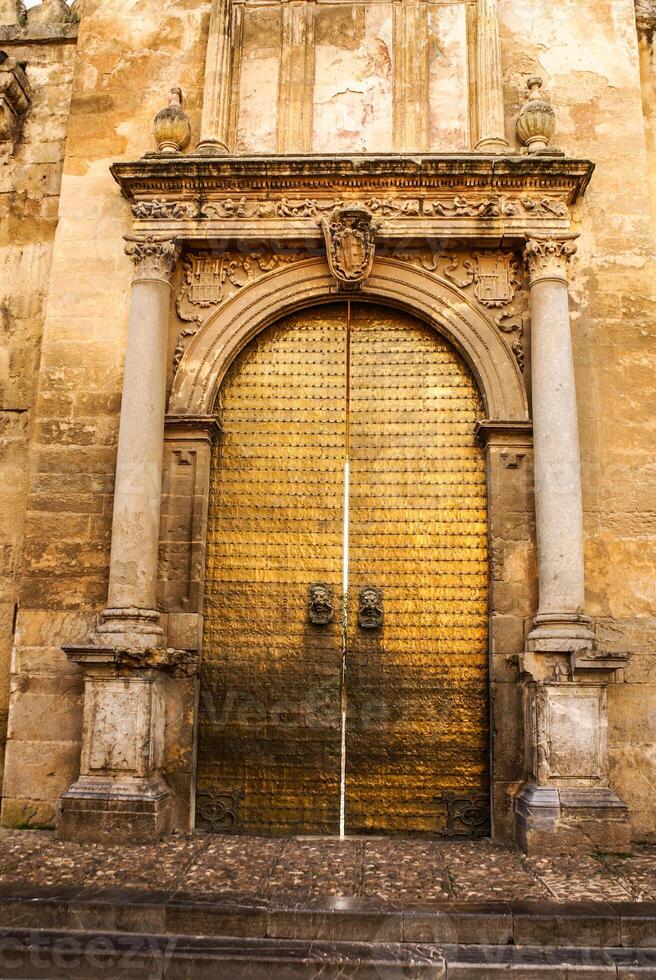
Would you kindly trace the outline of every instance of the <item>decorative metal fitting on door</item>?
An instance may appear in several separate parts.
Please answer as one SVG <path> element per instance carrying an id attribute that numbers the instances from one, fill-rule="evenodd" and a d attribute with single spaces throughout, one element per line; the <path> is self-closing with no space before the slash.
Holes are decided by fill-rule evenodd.
<path id="1" fill-rule="evenodd" d="M 334 619 L 334 605 L 333 603 L 334 595 L 332 587 L 328 585 L 319 583 L 309 586 L 308 614 L 310 622 L 315 625 L 327 625 Z"/>
<path id="2" fill-rule="evenodd" d="M 384 617 L 383 602 L 383 593 L 382 589 L 371 586 L 366 586 L 359 592 L 359 602 L 358 621 L 361 628 L 366 629 L 376 629 L 382 626 Z"/>

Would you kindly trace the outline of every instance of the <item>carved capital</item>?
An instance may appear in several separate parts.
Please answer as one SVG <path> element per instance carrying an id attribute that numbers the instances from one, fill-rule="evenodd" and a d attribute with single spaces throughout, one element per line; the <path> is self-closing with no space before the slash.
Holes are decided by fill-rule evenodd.
<path id="1" fill-rule="evenodd" d="M 524 258 L 528 266 L 530 282 L 531 286 L 544 279 L 552 279 L 567 282 L 567 264 L 577 251 L 577 246 L 575 240 L 571 238 L 549 238 L 547 239 L 529 239 L 524 252 Z"/>
<path id="2" fill-rule="evenodd" d="M 140 240 L 126 240 L 125 252 L 135 266 L 134 281 L 145 280 L 158 280 L 170 284 L 173 271 L 179 256 L 179 248 L 175 241 L 169 240 L 156 240 L 150 237 Z"/>

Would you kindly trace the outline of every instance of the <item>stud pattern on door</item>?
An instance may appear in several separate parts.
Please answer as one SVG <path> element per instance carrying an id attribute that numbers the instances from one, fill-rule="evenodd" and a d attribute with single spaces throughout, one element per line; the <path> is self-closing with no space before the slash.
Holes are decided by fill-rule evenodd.
<path id="1" fill-rule="evenodd" d="M 346 730 L 346 832 L 433 833 L 447 830 L 448 814 L 447 795 L 454 790 L 480 796 L 488 791 L 488 668 L 487 664 L 488 556 L 485 459 L 474 437 L 475 422 L 484 416 L 481 398 L 469 370 L 455 351 L 436 331 L 409 316 L 372 305 L 352 304 L 351 326 L 349 590 L 353 606 L 363 586 L 376 585 L 384 594 L 384 621 L 380 631 L 360 628 L 356 608 L 349 616 L 346 680 L 348 711 Z"/>
<path id="2" fill-rule="evenodd" d="M 235 362 L 222 385 L 219 410 L 222 432 L 211 475 L 197 784 L 199 824 L 207 827 L 200 808 L 213 794 L 240 793 L 238 816 L 230 829 L 273 834 L 339 832 L 341 721 L 340 717 L 343 472 L 345 414 L 344 391 L 346 337 L 343 320 L 331 306 L 294 315 L 260 335 Z M 317 627 L 308 621 L 308 592 L 314 583 L 326 583 L 340 599 L 334 621 Z"/>
<path id="3" fill-rule="evenodd" d="M 372 305 L 344 302 L 297 313 L 262 333 L 238 358 L 223 383 L 219 412 L 223 429 L 211 476 L 198 767 L 198 826 L 208 826 L 218 804 L 225 829 L 255 833 L 338 833 L 341 821 L 346 833 L 468 833 L 467 820 L 454 824 L 454 800 L 476 800 L 475 834 L 484 832 L 488 786 L 488 688 L 487 643 L 488 560 L 485 464 L 474 438 L 475 422 L 485 414 L 475 382 L 460 356 L 436 331 L 408 315 Z M 347 548 L 343 544 L 344 466 L 348 456 L 350 473 Z M 343 570 L 348 552 L 348 599 L 343 617 Z"/>

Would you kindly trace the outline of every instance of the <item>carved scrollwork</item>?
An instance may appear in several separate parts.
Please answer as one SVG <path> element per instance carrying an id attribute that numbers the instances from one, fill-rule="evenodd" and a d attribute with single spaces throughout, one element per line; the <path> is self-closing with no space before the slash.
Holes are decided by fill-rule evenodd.
<path id="1" fill-rule="evenodd" d="M 490 830 L 490 805 L 489 796 L 479 791 L 464 791 L 445 792 L 436 798 L 436 802 L 444 804 L 446 811 L 446 826 L 441 832 L 444 836 L 453 837 L 467 837 L 472 838 L 489 836 Z"/>
<path id="2" fill-rule="evenodd" d="M 243 792 L 238 790 L 228 790 L 224 792 L 198 791 L 196 799 L 196 818 L 199 826 L 216 832 L 230 833 L 238 831 L 240 823 L 239 812 L 241 800 L 243 799 Z"/>
<path id="3" fill-rule="evenodd" d="M 182 282 L 176 298 L 176 310 L 181 320 L 195 323 L 195 327 L 186 327 L 180 331 L 174 357 L 174 368 L 179 365 L 189 340 L 211 312 L 241 289 L 262 276 L 283 266 L 299 261 L 305 257 L 303 253 L 296 252 L 284 253 L 264 252 L 252 253 L 226 252 L 215 254 L 204 252 L 189 254 L 184 258 Z"/>
<path id="4" fill-rule="evenodd" d="M 134 218 L 142 220 L 173 219 L 183 219 L 194 218 L 196 214 L 196 208 L 193 204 L 154 199 L 150 201 L 139 201 L 130 208 Z"/>

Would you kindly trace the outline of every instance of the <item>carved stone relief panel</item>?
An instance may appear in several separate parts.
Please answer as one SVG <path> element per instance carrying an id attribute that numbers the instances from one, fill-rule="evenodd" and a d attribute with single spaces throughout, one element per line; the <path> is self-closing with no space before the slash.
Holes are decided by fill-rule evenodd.
<path id="1" fill-rule="evenodd" d="M 203 251 L 188 254 L 183 261 L 182 279 L 176 298 L 176 311 L 181 321 L 195 324 L 189 327 L 183 327 L 179 334 L 174 356 L 174 368 L 178 366 L 188 343 L 199 327 L 218 306 L 225 302 L 241 289 L 269 272 L 302 259 L 306 255 L 297 252 L 279 253 L 268 251 L 246 253 L 238 252 L 217 252 Z"/>
<path id="2" fill-rule="evenodd" d="M 519 261 L 514 252 L 484 251 L 464 252 L 456 250 L 439 252 L 420 249 L 407 251 L 399 249 L 388 253 L 449 281 L 481 306 L 503 336 L 513 352 L 521 370 L 525 368 L 525 354 L 524 345 L 528 322 L 528 292 L 520 288 L 522 284 Z"/>

